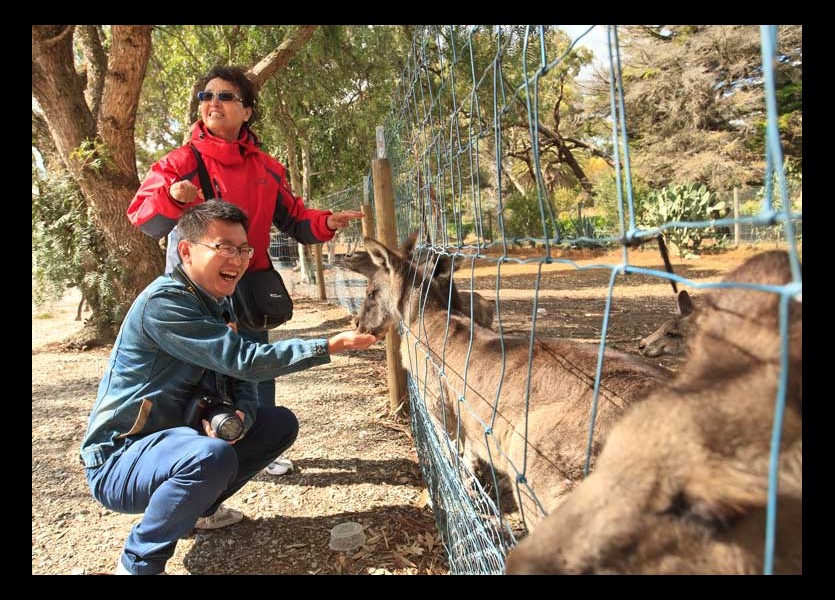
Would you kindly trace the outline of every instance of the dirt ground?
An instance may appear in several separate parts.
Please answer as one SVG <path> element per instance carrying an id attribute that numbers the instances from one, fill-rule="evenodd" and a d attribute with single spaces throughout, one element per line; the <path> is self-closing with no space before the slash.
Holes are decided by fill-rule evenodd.
<path id="1" fill-rule="evenodd" d="M 260 474 L 227 502 L 247 515 L 242 523 L 222 530 L 195 533 L 180 542 L 166 569 L 170 574 L 447 574 L 445 556 L 425 494 L 408 424 L 391 419 L 388 409 L 384 347 L 380 343 L 369 351 L 336 355 L 331 364 L 281 378 L 277 382 L 278 403 L 293 409 L 301 423 L 299 438 L 288 453 L 298 470 L 281 478 Z M 111 347 L 81 352 L 60 352 L 55 344 L 82 326 L 75 318 L 79 296 L 74 290 L 61 300 L 32 310 L 32 574 L 84 574 L 113 572 L 126 535 L 140 516 L 114 513 L 92 500 L 77 452 Z M 591 341 L 599 338 L 609 274 L 607 270 L 577 270 L 567 264 L 543 266 L 539 292 L 537 334 Z M 668 282 L 632 274 L 615 287 L 608 341 L 621 350 L 637 353 L 637 342 L 675 311 L 674 297 Z M 529 334 L 537 265 L 506 264 L 502 267 L 501 322 L 506 334 Z M 323 337 L 351 327 L 348 312 L 330 303 L 296 297 L 294 320 L 271 333 L 273 337 Z M 687 261 L 673 258 L 676 272 L 695 281 L 715 281 L 757 250 L 747 248 Z M 328 547 L 330 529 L 345 521 L 356 521 L 364 525 L 367 543 L 355 552 L 335 552 Z M 489 298 L 495 298 L 495 267 L 477 267 L 474 288 Z M 631 263 L 662 269 L 657 251 L 647 249 L 631 253 Z M 619 262 L 620 254 L 594 255 L 573 254 L 571 258 L 580 265 Z M 681 360 L 663 357 L 655 361 L 674 369 Z M 467 288 L 470 271 L 466 266 L 456 278 Z M 697 305 L 701 291 L 692 294 Z"/>

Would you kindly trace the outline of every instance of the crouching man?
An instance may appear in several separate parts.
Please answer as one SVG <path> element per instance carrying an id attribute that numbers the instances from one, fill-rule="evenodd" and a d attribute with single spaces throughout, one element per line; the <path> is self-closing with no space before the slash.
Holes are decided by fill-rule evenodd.
<path id="1" fill-rule="evenodd" d="M 244 515 L 221 504 L 294 443 L 300 424 L 288 408 L 258 406 L 256 382 L 330 362 L 330 355 L 349 349 L 366 349 L 378 339 L 371 335 L 345 331 L 327 339 L 291 339 L 268 344 L 249 342 L 236 333 L 234 310 L 229 300 L 254 251 L 247 241 L 247 217 L 238 207 L 228 202 L 208 201 L 186 210 L 178 224 L 180 239 L 177 247 L 181 262 L 171 274 L 157 278 L 135 299 L 119 331 L 91 413 L 80 453 L 94 498 L 113 511 L 145 514 L 129 533 L 115 573 L 120 574 L 161 574 L 179 539 L 197 529 L 212 529 L 238 523 Z M 231 429 L 236 438 L 216 433 L 209 421 L 198 417 L 196 429 L 186 424 L 186 413 L 195 394 L 228 396 L 232 405 L 228 410 L 242 422 Z"/>

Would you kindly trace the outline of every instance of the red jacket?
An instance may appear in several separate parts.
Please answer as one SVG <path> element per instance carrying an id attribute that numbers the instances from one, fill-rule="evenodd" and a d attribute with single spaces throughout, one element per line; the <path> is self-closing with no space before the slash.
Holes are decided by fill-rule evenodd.
<path id="1" fill-rule="evenodd" d="M 289 234 L 302 243 L 308 244 L 329 241 L 335 233 L 326 226 L 326 218 L 332 212 L 306 208 L 302 200 L 291 193 L 285 166 L 260 150 L 256 136 L 245 128 L 236 142 L 228 142 L 210 134 L 201 121 L 193 127 L 191 142 L 201 153 L 214 189 L 214 195 L 238 206 L 247 214 L 249 221 L 248 238 L 255 251 L 247 270 L 258 271 L 268 268 L 270 259 L 268 253 L 270 227 L 274 223 L 278 229 Z M 131 202 L 127 212 L 130 221 L 148 235 L 158 239 L 168 234 L 175 225 L 185 208 L 171 198 L 168 192 L 170 184 L 187 179 L 200 189 L 196 158 L 187 144 L 172 151 L 154 164 Z"/>

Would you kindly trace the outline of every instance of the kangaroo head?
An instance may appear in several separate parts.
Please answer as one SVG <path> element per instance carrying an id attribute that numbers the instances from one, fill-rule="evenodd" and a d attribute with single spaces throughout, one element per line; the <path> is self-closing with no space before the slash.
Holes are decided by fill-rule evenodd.
<path id="1" fill-rule="evenodd" d="M 443 295 L 435 280 L 427 278 L 426 274 L 431 273 L 428 268 L 424 269 L 402 255 L 403 250 L 393 251 L 373 238 L 365 238 L 366 251 L 356 253 L 345 261 L 346 267 L 365 276 L 368 280 L 365 299 L 358 313 L 356 324 L 359 331 L 365 333 L 371 333 L 379 337 L 384 335 L 388 328 L 403 320 L 410 323 L 417 313 L 419 305 L 425 300 L 432 306 L 446 306 L 447 297 Z"/>
<path id="2" fill-rule="evenodd" d="M 409 264 L 400 256 L 372 238 L 365 238 L 366 251 L 356 253 L 345 260 L 346 267 L 367 277 L 366 296 L 355 320 L 357 328 L 361 333 L 371 333 L 376 336 L 383 337 L 390 326 L 394 325 L 402 319 L 400 301 L 404 291 Z"/>
<path id="3" fill-rule="evenodd" d="M 679 314 L 663 323 L 659 328 L 648 336 L 640 340 L 638 346 L 642 355 L 649 357 L 657 357 L 663 355 L 683 355 L 686 349 L 688 336 L 692 328 L 693 318 L 695 307 L 687 291 L 681 290 L 678 295 L 677 299 Z"/>
<path id="4" fill-rule="evenodd" d="M 453 272 L 461 267 L 462 261 L 455 263 L 449 255 L 442 254 L 434 255 L 429 253 L 421 259 L 420 252 L 415 257 L 415 247 L 418 236 L 417 230 L 410 234 L 399 248 L 399 253 L 401 257 L 416 264 L 421 264 L 424 271 L 436 282 L 444 304 L 448 302 L 452 310 L 463 313 L 465 307 L 458 289 L 453 279 Z"/>

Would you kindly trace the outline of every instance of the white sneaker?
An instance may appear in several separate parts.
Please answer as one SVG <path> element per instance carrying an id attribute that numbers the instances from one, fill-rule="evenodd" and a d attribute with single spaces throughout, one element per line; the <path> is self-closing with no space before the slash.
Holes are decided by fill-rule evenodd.
<path id="1" fill-rule="evenodd" d="M 242 512 L 225 506 L 222 503 L 217 509 L 214 514 L 204 517 L 200 517 L 195 524 L 195 528 L 205 530 L 222 528 L 240 522 L 244 516 Z"/>
<path id="2" fill-rule="evenodd" d="M 282 456 L 281 455 L 266 467 L 265 472 L 270 475 L 277 476 L 283 475 L 292 472 L 294 468 L 292 461 Z"/>
<path id="3" fill-rule="evenodd" d="M 113 574 L 116 575 L 135 575 L 128 571 L 123 565 L 121 560 L 121 556 L 120 556 L 117 563 L 117 566 Z M 168 575 L 165 571 L 161 572 L 155 575 Z"/>

